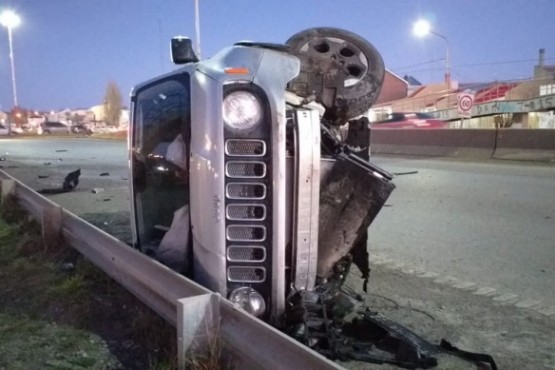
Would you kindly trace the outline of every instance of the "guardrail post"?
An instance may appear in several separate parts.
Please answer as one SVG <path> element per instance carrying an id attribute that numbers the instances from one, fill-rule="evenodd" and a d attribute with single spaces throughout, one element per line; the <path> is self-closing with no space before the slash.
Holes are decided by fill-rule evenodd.
<path id="1" fill-rule="evenodd" d="M 15 192 L 15 181 L 10 179 L 0 179 L 1 187 L 1 199 L 2 203 L 6 200 L 8 196 L 9 196 Z"/>
<path id="2" fill-rule="evenodd" d="M 178 359 L 178 368 L 182 370 L 186 369 L 188 364 L 188 358 L 194 359 L 195 355 L 201 358 L 207 354 L 212 355 L 221 353 L 223 343 L 219 334 L 219 324 L 220 320 L 219 303 L 220 295 L 215 293 L 208 293 L 201 295 L 195 296 L 178 300 L 177 311 Z"/>
<path id="3" fill-rule="evenodd" d="M 56 248 L 60 243 L 62 239 L 62 207 L 55 205 L 43 208 L 41 217 L 42 233 L 43 241 L 47 249 L 48 248 Z"/>

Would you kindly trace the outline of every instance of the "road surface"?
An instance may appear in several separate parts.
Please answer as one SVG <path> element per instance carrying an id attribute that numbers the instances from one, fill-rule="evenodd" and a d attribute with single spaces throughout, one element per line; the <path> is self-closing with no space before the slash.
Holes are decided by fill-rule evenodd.
<path id="1" fill-rule="evenodd" d="M 496 293 L 516 295 L 512 299 L 517 303 L 524 300 L 536 306 L 555 306 L 555 222 L 555 165 L 524 162 L 494 161 L 469 161 L 400 157 L 373 157 L 374 162 L 397 175 L 394 181 L 397 187 L 370 228 L 370 249 L 373 260 L 378 263 L 387 263 L 402 270 L 436 274 L 448 283 L 494 289 Z M 87 196 L 99 198 L 99 207 L 128 209 L 128 197 L 113 197 L 109 204 L 101 204 L 113 188 L 126 189 L 128 175 L 125 143 L 121 141 L 103 141 L 85 138 L 73 139 L 28 139 L 0 140 L 0 156 L 18 163 L 19 169 L 5 168 L 13 173 L 26 173 L 26 183 L 37 189 L 58 186 L 67 172 L 80 168 L 82 173 L 80 190 L 98 188 L 108 191 Z M 75 213 L 96 211 L 76 208 Z M 20 168 L 31 165 L 32 173 Z M 47 179 L 38 179 L 38 175 L 49 175 Z M 77 192 L 74 196 L 86 196 Z"/>
<path id="2" fill-rule="evenodd" d="M 498 294 L 513 294 L 515 303 L 525 300 L 538 306 L 555 306 L 555 296 L 555 171 L 554 165 L 525 162 L 487 161 L 480 162 L 440 159 L 377 157 L 374 162 L 391 171 L 399 174 L 394 180 L 397 187 L 370 228 L 370 249 L 375 259 L 395 262 L 403 270 L 414 269 L 437 274 L 446 281 L 452 276 L 452 285 L 464 285 L 495 289 Z"/>
<path id="3" fill-rule="evenodd" d="M 390 318 L 411 328 L 432 342 L 445 338 L 464 349 L 493 354 L 501 369 L 555 369 L 554 347 L 555 311 L 553 304 L 554 260 L 554 212 L 555 168 L 551 165 L 494 161 L 471 162 L 437 159 L 376 157 L 375 162 L 398 175 L 395 179 L 396 189 L 370 228 L 372 269 L 368 294 L 362 294 L 368 306 Z M 59 186 L 67 172 L 80 168 L 83 174 L 77 190 L 67 194 L 49 196 L 53 201 L 124 240 L 129 238 L 129 195 L 125 142 L 88 139 L 48 139 L 31 139 L 0 140 L 0 167 L 35 189 Z M 349 276 L 348 284 L 360 292 L 362 284 L 356 271 Z M 452 363 L 449 357 L 440 369 L 469 369 L 468 364 Z M 354 369 L 374 369 L 373 364 L 347 363 L 346 367 Z"/>

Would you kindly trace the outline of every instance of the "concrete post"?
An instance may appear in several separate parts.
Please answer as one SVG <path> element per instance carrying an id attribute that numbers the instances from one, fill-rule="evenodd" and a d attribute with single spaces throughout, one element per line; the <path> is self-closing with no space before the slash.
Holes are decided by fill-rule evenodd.
<path id="1" fill-rule="evenodd" d="M 201 295 L 178 300 L 177 324 L 178 346 L 178 368 L 181 370 L 188 368 L 187 357 L 203 356 L 221 352 L 221 347 L 223 343 L 220 338 L 219 331 L 219 321 L 220 317 L 219 308 L 219 294 L 211 293 Z"/>
<path id="2" fill-rule="evenodd" d="M 3 204 L 6 199 L 9 196 L 15 192 L 15 181 L 10 179 L 3 179 L 5 180 L 0 179 L 1 187 L 1 200 Z"/>
<path id="3" fill-rule="evenodd" d="M 57 205 L 53 206 L 47 207 L 43 209 L 41 222 L 42 228 L 42 235 L 45 246 L 49 249 L 58 247 L 62 240 L 62 207 Z"/>

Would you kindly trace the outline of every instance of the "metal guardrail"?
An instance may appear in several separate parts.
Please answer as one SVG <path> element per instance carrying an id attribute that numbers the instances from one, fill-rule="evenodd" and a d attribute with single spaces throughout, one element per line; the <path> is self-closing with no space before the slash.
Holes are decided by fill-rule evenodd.
<path id="1" fill-rule="evenodd" d="M 263 369 L 340 369 L 341 367 L 260 320 L 238 308 L 225 299 L 155 261 L 44 197 L 1 170 L 0 179 L 3 200 L 6 196 L 14 195 L 20 205 L 42 225 L 43 235 L 46 243 L 66 242 L 127 289 L 171 324 L 177 328 L 178 344 L 178 364 L 181 369 L 185 369 L 188 360 L 187 356 L 215 345 L 221 346 L 222 354 L 234 368 Z"/>

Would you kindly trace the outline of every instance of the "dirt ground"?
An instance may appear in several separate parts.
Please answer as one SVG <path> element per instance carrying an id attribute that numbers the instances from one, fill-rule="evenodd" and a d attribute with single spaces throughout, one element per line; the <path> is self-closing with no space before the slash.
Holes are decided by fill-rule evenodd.
<path id="1" fill-rule="evenodd" d="M 407 273 L 393 264 L 373 263 L 368 294 L 362 293 L 362 280 L 358 279 L 356 270 L 351 273 L 348 284 L 363 295 L 369 307 L 385 316 L 406 326 L 433 343 L 438 343 L 443 337 L 461 349 L 491 354 L 495 358 L 499 369 L 555 369 L 555 316 L 543 315 L 537 312 L 509 304 L 510 300 L 494 300 L 492 296 L 449 286 L 436 277 L 428 277 L 424 274 Z M 102 198 L 85 190 L 51 197 L 52 200 L 101 228 L 125 241 L 129 240 L 128 201 L 128 190 L 123 187 L 108 189 L 102 193 Z M 476 365 L 448 356 L 441 356 L 438 369 L 476 369 Z M 351 362 L 341 364 L 350 369 L 388 369 L 393 367 Z M 24 181 L 34 181 L 33 174 L 22 168 L 7 171 Z M 372 258 L 370 241 L 370 254 Z"/>

